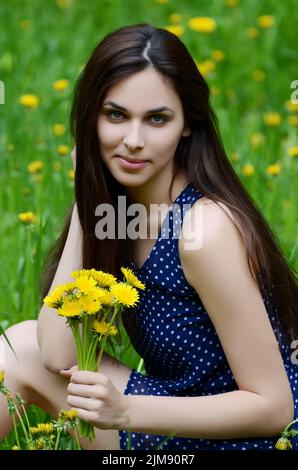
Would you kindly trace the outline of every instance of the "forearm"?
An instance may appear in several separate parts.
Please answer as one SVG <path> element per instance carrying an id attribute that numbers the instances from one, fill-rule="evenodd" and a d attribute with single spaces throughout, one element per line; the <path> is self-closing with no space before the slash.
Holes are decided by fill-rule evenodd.
<path id="1" fill-rule="evenodd" d="M 223 439 L 273 436 L 278 434 L 286 424 L 282 418 L 280 409 L 275 409 L 267 398 L 251 392 L 239 390 L 211 396 L 193 397 L 174 397 L 134 395 L 128 395 L 128 425 L 124 428 L 136 432 L 154 434 L 169 435 L 174 432 L 176 437 L 203 439 Z"/>
<path id="2" fill-rule="evenodd" d="M 72 366 L 76 363 L 75 347 L 73 337 L 71 330 L 68 326 L 64 317 L 59 317 L 54 309 L 48 307 L 44 304 L 41 309 L 38 319 L 37 326 L 37 330 L 38 342 L 40 347 L 42 360 L 45 366 L 54 372 L 58 372 L 59 369 Z M 68 235 L 60 261 L 49 292 L 57 285 L 74 281 L 71 276 L 71 272 L 82 268 L 82 258 L 81 254 L 82 248 L 82 234 L 81 234 L 77 211 L 74 209 Z"/>

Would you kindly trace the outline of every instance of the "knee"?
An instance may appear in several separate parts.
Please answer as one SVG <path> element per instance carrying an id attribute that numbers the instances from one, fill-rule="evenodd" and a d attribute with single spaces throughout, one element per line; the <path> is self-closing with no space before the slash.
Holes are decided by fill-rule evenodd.
<path id="1" fill-rule="evenodd" d="M 3 334 L 0 338 L 2 344 L 3 358 L 3 364 L 5 369 L 10 370 L 10 368 L 15 369 L 17 366 L 21 370 L 25 363 L 31 360 L 31 359 L 39 354 L 39 349 L 37 341 L 36 330 L 37 320 L 27 320 L 13 325 L 6 330 L 5 333 L 9 341 L 9 345 Z"/>

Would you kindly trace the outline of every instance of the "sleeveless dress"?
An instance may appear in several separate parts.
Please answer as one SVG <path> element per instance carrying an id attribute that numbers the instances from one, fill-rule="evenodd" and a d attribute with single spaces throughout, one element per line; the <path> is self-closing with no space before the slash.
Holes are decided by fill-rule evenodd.
<path id="1" fill-rule="evenodd" d="M 157 240 L 150 254 L 141 268 L 137 268 L 132 261 L 131 268 L 147 288 L 140 292 L 140 303 L 123 316 L 123 324 L 135 349 L 144 360 L 146 375 L 132 369 L 124 394 L 133 395 L 187 396 L 191 397 L 211 395 L 238 390 L 238 387 L 231 371 L 215 329 L 197 293 L 187 281 L 182 270 L 178 249 L 179 234 L 185 213 L 202 195 L 190 182 L 178 196 L 169 210 L 161 226 Z M 274 450 L 275 443 L 280 436 L 264 438 L 248 438 L 220 440 L 185 438 L 172 436 L 166 441 L 168 436 L 119 430 L 120 450 L 143 450 L 270 450 Z M 295 404 L 295 420 L 298 416 L 298 367 L 291 358 L 293 351 L 284 339 L 276 309 L 270 298 L 272 294 L 264 288 L 262 297 L 275 334 L 279 342 L 281 352 L 293 393 Z M 173 227 L 173 207 L 181 207 L 181 220 L 180 225 L 176 220 Z M 298 436 L 292 440 L 293 449 L 298 449 Z"/>

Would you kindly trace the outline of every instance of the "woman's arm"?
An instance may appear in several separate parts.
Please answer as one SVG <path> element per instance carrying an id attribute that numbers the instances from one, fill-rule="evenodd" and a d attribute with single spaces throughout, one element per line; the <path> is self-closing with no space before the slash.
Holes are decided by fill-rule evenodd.
<path id="1" fill-rule="evenodd" d="M 133 395 L 127 397 L 130 428 L 137 432 L 168 434 L 175 432 L 178 437 L 221 439 L 270 436 L 277 435 L 293 418 L 293 397 L 278 345 L 259 291 L 249 272 L 244 248 L 234 226 L 222 209 L 214 204 L 206 204 L 203 211 L 203 220 L 195 219 L 196 233 L 202 236 L 200 248 L 193 250 L 185 250 L 185 243 L 189 243 L 189 235 L 191 226 L 189 217 L 184 219 L 182 236 L 179 242 L 180 257 L 186 279 L 197 291 L 213 323 L 239 389 L 234 391 L 215 395 L 199 397 L 164 397 Z M 196 222 L 203 223 L 203 231 L 201 225 L 196 227 Z M 199 200 L 187 214 L 191 214 Z"/>
<path id="2" fill-rule="evenodd" d="M 44 304 L 40 311 L 37 324 L 37 335 L 40 348 L 42 361 L 47 369 L 55 373 L 59 373 L 60 369 L 72 366 L 77 363 L 73 335 L 64 318 L 57 315 L 55 309 L 49 308 Z M 71 276 L 71 272 L 77 270 L 82 269 L 82 233 L 76 203 L 73 210 L 71 222 L 68 235 L 60 261 L 50 289 L 50 293 L 54 286 L 67 282 L 73 282 L 74 280 Z"/>

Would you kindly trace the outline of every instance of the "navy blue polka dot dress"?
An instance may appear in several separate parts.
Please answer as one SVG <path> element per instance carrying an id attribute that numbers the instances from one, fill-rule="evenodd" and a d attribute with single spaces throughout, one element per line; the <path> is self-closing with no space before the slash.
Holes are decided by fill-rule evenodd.
<path id="1" fill-rule="evenodd" d="M 197 293 L 189 284 L 184 276 L 178 252 L 178 240 L 182 222 L 186 212 L 203 195 L 190 182 L 172 204 L 181 208 L 181 220 L 178 224 L 171 206 L 163 222 L 156 242 L 150 254 L 141 268 L 137 268 L 133 262 L 131 266 L 138 278 L 146 284 L 146 290 L 140 291 L 140 302 L 135 309 L 130 309 L 129 314 L 123 317 L 124 326 L 136 350 L 144 360 L 146 375 L 132 369 L 125 391 L 125 395 L 198 396 L 214 395 L 238 389 L 215 329 Z M 273 449 L 278 437 L 219 440 L 172 437 L 165 442 L 167 436 L 161 435 L 130 432 L 130 450 L 264 450 Z M 295 402 L 295 417 L 298 418 L 298 367 L 291 358 L 294 350 L 284 341 L 276 311 L 270 300 L 271 293 L 265 289 L 262 297 L 275 333 L 280 345 L 285 367 L 291 384 Z M 128 431 L 119 430 L 120 447 L 123 451 L 128 448 Z M 298 437 L 292 441 L 293 449 L 298 449 Z"/>

